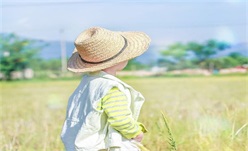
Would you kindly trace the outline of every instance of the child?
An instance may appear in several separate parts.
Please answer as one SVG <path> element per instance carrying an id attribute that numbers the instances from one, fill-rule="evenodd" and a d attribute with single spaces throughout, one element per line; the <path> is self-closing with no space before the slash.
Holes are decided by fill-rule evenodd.
<path id="1" fill-rule="evenodd" d="M 83 77 L 81 82 L 69 99 L 67 108 L 66 119 L 63 126 L 61 137 L 67 151 L 103 151 L 107 150 L 114 151 L 139 151 L 140 149 L 134 144 L 141 142 L 143 135 L 146 131 L 145 127 L 141 123 L 137 122 L 141 107 L 144 101 L 144 97 L 130 86 L 115 77 L 117 71 L 122 70 L 127 64 L 129 60 L 138 56 L 145 52 L 149 46 L 150 39 L 145 33 L 139 32 L 122 32 L 112 31 L 98 27 L 93 27 L 82 32 L 75 41 L 75 49 L 71 57 L 68 62 L 68 67 L 69 71 L 86 73 Z"/>

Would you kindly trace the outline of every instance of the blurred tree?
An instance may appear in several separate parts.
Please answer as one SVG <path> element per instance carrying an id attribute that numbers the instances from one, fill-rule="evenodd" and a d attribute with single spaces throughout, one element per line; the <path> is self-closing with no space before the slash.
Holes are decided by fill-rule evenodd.
<path id="1" fill-rule="evenodd" d="M 184 46 L 182 43 L 175 43 L 177 44 L 173 44 L 169 46 L 168 47 L 167 49 L 162 51 L 162 55 L 167 56 L 169 56 L 172 57 L 165 60 L 172 62 L 171 61 L 175 60 L 173 61 L 181 61 L 179 62 L 185 61 L 187 54 L 187 50 L 186 52 L 187 48 L 185 44 Z"/>
<path id="2" fill-rule="evenodd" d="M 130 59 L 132 60 L 129 60 L 127 66 L 123 69 L 126 70 L 138 70 L 147 68 L 147 65 L 145 65 L 139 62 L 134 59 Z"/>
<path id="3" fill-rule="evenodd" d="M 202 62 L 201 66 L 203 66 L 205 68 L 211 67 L 212 69 L 216 69 L 218 70 L 224 68 L 229 68 L 239 66 L 246 64 L 248 64 L 248 58 L 245 56 L 243 56 L 239 53 L 233 52 L 235 53 L 232 53 L 227 56 L 219 58 L 212 58 L 207 60 L 203 62 Z"/>
<path id="4" fill-rule="evenodd" d="M 202 44 L 201 44 L 194 42 L 190 42 L 186 44 L 178 43 L 170 45 L 167 49 L 162 51 L 161 54 L 165 57 L 165 61 L 166 59 L 168 65 L 170 65 L 169 62 L 172 63 L 177 64 L 175 65 L 180 66 L 181 69 L 186 68 L 195 68 L 197 64 L 200 68 L 210 69 L 212 65 L 214 63 L 212 57 L 218 53 L 218 52 L 230 47 L 230 45 L 226 43 L 217 41 L 215 40 L 208 40 L 208 41 Z M 179 67 L 174 67 L 177 68 Z"/>
<path id="5" fill-rule="evenodd" d="M 165 66 L 169 69 L 167 70 L 176 70 L 188 68 L 195 68 L 195 66 L 190 59 L 190 57 L 193 55 L 188 51 L 187 50 L 187 45 L 180 43 L 179 42 L 174 44 L 167 46 L 169 47 L 161 52 L 161 53 L 164 57 L 163 59 L 159 59 L 158 61 L 158 65 L 161 66 Z"/>
<path id="6" fill-rule="evenodd" d="M 204 65 L 204 62 L 210 59 L 220 51 L 222 51 L 230 47 L 230 45 L 228 43 L 216 41 L 217 40 L 208 40 L 208 41 L 202 44 L 199 44 L 195 42 L 191 42 L 187 44 L 186 45 L 186 50 L 189 51 L 193 52 L 195 56 L 195 60 L 194 58 L 195 63 L 199 64 L 203 63 Z M 202 66 L 205 68 L 207 67 Z"/>
<path id="7" fill-rule="evenodd" d="M 21 71 L 29 67 L 33 60 L 36 59 L 36 55 L 38 52 L 42 47 L 43 46 L 38 46 L 35 41 L 21 38 L 14 34 L 0 34 L 0 61 L 0 70 L 4 75 L 7 80 L 11 80 L 11 72 L 16 71 Z"/>
<path id="8" fill-rule="evenodd" d="M 168 59 L 160 59 L 157 61 L 157 65 L 160 67 L 166 67 L 168 71 L 175 70 L 179 70 L 189 68 L 197 68 L 197 65 L 193 64 L 194 63 L 190 60 L 176 61 L 166 58 Z"/>
<path id="9" fill-rule="evenodd" d="M 39 59 L 37 59 L 33 61 L 32 60 L 31 68 L 37 71 L 42 71 L 40 70 L 45 71 L 49 70 L 52 71 L 57 71 L 55 72 L 61 71 L 61 60 L 59 59 L 51 59 L 47 60 L 38 58 Z"/>
<path id="10" fill-rule="evenodd" d="M 234 52 L 230 54 L 229 53 L 229 57 L 233 58 L 233 59 L 237 60 L 239 66 L 240 65 L 248 64 L 248 57 L 246 56 L 244 56 L 239 53 Z"/>
<path id="11" fill-rule="evenodd" d="M 47 60 L 45 61 L 44 59 L 40 65 L 40 68 L 44 70 L 59 71 L 61 71 L 61 60 L 59 59 L 50 59 L 52 60 Z"/>

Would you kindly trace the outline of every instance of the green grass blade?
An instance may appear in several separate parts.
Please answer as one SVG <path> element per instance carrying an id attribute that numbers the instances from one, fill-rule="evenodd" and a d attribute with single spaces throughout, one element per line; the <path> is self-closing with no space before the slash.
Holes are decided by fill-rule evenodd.
<path id="1" fill-rule="evenodd" d="M 164 121 L 168 134 L 168 143 L 170 146 L 169 150 L 170 149 L 172 151 L 176 151 L 177 149 L 176 143 L 173 137 L 173 135 L 170 127 L 168 123 L 168 121 L 163 112 L 161 112 L 161 113 L 163 117 Z"/>

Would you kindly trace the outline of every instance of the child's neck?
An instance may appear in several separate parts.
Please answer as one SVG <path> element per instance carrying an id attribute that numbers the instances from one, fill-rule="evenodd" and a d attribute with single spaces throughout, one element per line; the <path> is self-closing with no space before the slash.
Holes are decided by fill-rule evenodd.
<path id="1" fill-rule="evenodd" d="M 116 76 L 116 71 L 114 70 L 112 70 L 109 68 L 105 69 L 103 71 L 111 75 Z"/>

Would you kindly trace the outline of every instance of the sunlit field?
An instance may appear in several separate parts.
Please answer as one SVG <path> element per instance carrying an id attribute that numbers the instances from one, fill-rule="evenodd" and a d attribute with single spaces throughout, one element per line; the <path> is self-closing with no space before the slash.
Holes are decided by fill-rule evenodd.
<path id="1" fill-rule="evenodd" d="M 132 78 L 123 80 L 141 92 L 145 96 L 146 101 L 142 109 L 139 121 L 145 124 L 149 131 L 144 137 L 143 144 L 152 151 L 163 151 L 170 150 L 172 146 L 168 144 L 169 136 L 162 114 L 166 117 L 174 139 L 176 143 L 177 150 L 182 151 L 248 151 L 248 80 L 247 76 L 233 76 L 231 77 L 201 77 L 169 78 Z M 78 80 L 54 81 L 30 81 L 8 82 L 1 82 L 1 108 L 0 147 L 0 151 L 63 151 L 63 145 L 60 139 L 61 128 L 64 121 L 66 106 L 68 98 L 80 81 Z"/>

